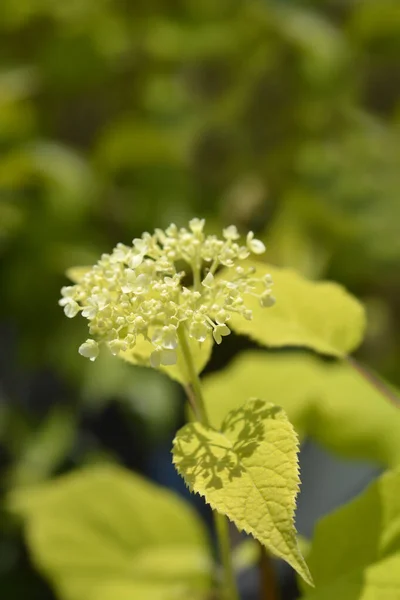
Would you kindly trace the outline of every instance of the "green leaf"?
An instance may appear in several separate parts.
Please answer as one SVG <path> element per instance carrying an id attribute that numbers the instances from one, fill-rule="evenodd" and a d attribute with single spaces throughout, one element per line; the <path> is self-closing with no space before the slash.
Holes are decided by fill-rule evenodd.
<path id="1" fill-rule="evenodd" d="M 276 352 L 249 351 L 241 354 L 223 371 L 205 377 L 203 387 L 206 406 L 212 426 L 219 428 L 226 414 L 241 405 L 244 394 L 261 397 L 277 398 L 300 436 L 309 436 L 329 450 L 347 458 L 368 460 L 385 467 L 400 464 L 400 410 L 386 398 L 346 361 L 327 362 L 314 355 L 294 351 Z"/>
<path id="2" fill-rule="evenodd" d="M 380 599 L 393 600 L 400 598 L 400 471 L 396 470 L 385 474 L 375 482 L 362 494 L 353 501 L 320 521 L 317 526 L 309 558 L 310 567 L 315 580 L 316 590 L 306 596 L 307 600 L 372 600 Z"/>
<path id="3" fill-rule="evenodd" d="M 143 339 L 137 343 L 132 351 L 122 352 L 119 356 L 125 360 L 135 365 L 150 367 L 150 356 L 155 347 L 149 342 Z M 191 350 L 191 354 L 198 373 L 202 371 L 211 357 L 213 343 L 211 339 L 207 338 L 202 344 L 194 340 L 189 338 L 188 340 Z M 160 370 L 171 378 L 177 381 L 183 385 L 190 383 L 191 377 L 187 369 L 186 363 L 180 346 L 178 346 L 177 353 L 177 364 L 172 366 L 160 366 Z"/>
<path id="4" fill-rule="evenodd" d="M 291 564 L 307 582 L 312 582 L 307 567 L 298 548 L 294 523 L 294 513 L 300 480 L 297 460 L 298 442 L 296 435 L 282 408 L 258 399 L 252 399 L 240 408 L 229 413 L 222 424 L 221 432 L 196 422 L 188 424 L 179 431 L 174 441 L 173 460 L 177 469 L 191 490 L 203 496 L 213 509 L 228 516 L 238 527 L 251 534 L 276 555 Z"/>
<path id="5" fill-rule="evenodd" d="M 271 347 L 296 346 L 306 347 L 323 354 L 340 357 L 344 356 L 353 351 L 361 343 L 365 327 L 365 316 L 363 306 L 341 286 L 335 283 L 309 281 L 291 269 L 281 269 L 253 261 L 248 261 L 248 266 L 254 266 L 257 270 L 257 277 L 270 273 L 274 281 L 274 295 L 277 301 L 272 308 L 262 308 L 257 299 L 246 295 L 246 303 L 253 312 L 253 319 L 248 321 L 239 316 L 233 316 L 230 322 L 232 329 L 237 333 L 246 335 L 260 344 Z M 230 271 L 224 270 L 220 276 L 226 278 L 230 276 Z"/>
<path id="6" fill-rule="evenodd" d="M 112 465 L 88 468 L 35 489 L 12 494 L 9 502 L 11 509 L 25 518 L 28 543 L 36 564 L 42 573 L 48 577 L 63 600 L 121 600 L 136 598 L 152 600 L 203 598 L 210 584 L 210 564 L 206 537 L 201 523 L 190 507 L 172 493 L 118 467 Z"/>

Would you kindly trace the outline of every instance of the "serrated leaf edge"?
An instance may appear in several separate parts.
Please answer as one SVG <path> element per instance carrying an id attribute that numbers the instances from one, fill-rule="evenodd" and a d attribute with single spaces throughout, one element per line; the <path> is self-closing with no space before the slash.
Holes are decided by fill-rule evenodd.
<path id="1" fill-rule="evenodd" d="M 273 551 L 277 556 L 290 564 L 294 570 L 298 572 L 307 584 L 314 587 L 312 576 L 300 550 L 297 538 L 295 540 L 295 548 L 301 571 L 296 567 L 271 543 L 268 548 L 265 544 L 257 535 L 254 528 L 239 524 L 228 515 L 221 507 L 218 503 L 208 500 L 205 494 L 197 490 L 187 482 L 184 476 L 180 471 L 176 462 L 175 457 L 174 450 L 179 432 L 183 430 L 185 426 L 183 426 L 177 433 L 173 441 L 172 460 L 174 466 L 178 474 L 183 478 L 185 485 L 190 492 L 198 495 L 203 498 L 206 503 L 214 510 L 221 514 L 225 515 L 228 519 L 239 531 L 243 531 L 257 540 L 265 547 Z M 296 452 L 299 452 L 299 443 L 297 434 L 293 426 L 286 417 L 286 423 L 293 433 L 295 437 Z M 293 503 L 295 507 L 297 497 L 300 490 L 300 485 L 298 482 L 293 497 Z M 295 512 L 295 508 L 291 508 L 290 513 L 293 526 L 295 526 L 294 516 Z M 300 470 L 298 460 L 296 462 L 296 473 L 300 480 Z M 222 432 L 210 426 L 209 429 L 221 434 Z M 254 486 L 261 495 L 251 477 L 250 478 Z M 244 467 L 247 473 L 247 469 Z"/>

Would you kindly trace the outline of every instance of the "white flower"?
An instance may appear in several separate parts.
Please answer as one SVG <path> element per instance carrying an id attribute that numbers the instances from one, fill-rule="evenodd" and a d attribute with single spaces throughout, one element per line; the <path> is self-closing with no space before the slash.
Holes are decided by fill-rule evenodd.
<path id="1" fill-rule="evenodd" d="M 82 310 L 82 316 L 89 319 L 93 319 L 100 311 L 104 309 L 107 303 L 107 297 L 96 294 L 88 298 L 87 303 Z"/>
<path id="2" fill-rule="evenodd" d="M 231 331 L 226 324 L 233 314 L 252 319 L 252 312 L 246 305 L 246 295 L 258 297 L 262 306 L 272 306 L 275 300 L 271 294 L 272 281 L 270 277 L 256 278 L 255 268 L 245 268 L 239 264 L 251 253 L 260 254 L 265 248 L 261 241 L 255 240 L 252 231 L 247 235 L 246 246 L 238 244 L 239 234 L 234 225 L 223 230 L 223 239 L 204 235 L 205 219 L 191 219 L 188 228 L 179 228 L 173 224 L 164 231 L 156 229 L 154 234 L 144 233 L 141 238 L 134 239 L 131 248 L 119 243 L 111 254 L 103 254 L 97 264 L 87 271 L 76 285 L 63 288 L 60 303 L 68 317 L 72 317 L 80 312 L 88 321 L 91 338 L 79 347 L 79 353 L 93 361 L 98 357 L 100 343 L 107 344 L 112 354 L 133 350 L 140 335 L 154 346 L 150 356 L 150 362 L 153 367 L 176 364 L 180 328 L 185 328 L 189 336 L 201 343 L 211 336 L 219 344 Z M 234 274 L 226 279 L 214 273 L 222 266 L 235 269 Z M 193 278 L 194 288 L 182 286 L 182 280 L 188 276 Z M 177 272 L 176 263 L 189 265 L 186 271 Z"/>
<path id="3" fill-rule="evenodd" d="M 225 325 L 218 325 L 214 328 L 213 333 L 213 337 L 217 344 L 221 344 L 222 340 L 222 336 L 226 336 L 230 334 L 230 329 Z"/>
<path id="4" fill-rule="evenodd" d="M 212 273 L 210 271 L 206 276 L 202 282 L 202 285 L 207 288 L 212 288 L 214 283 L 214 277 Z"/>
<path id="5" fill-rule="evenodd" d="M 110 260 L 114 263 L 119 263 L 117 262 L 123 263 L 128 261 L 132 251 L 132 249 L 125 245 L 121 243 L 119 243 L 114 250 Z"/>
<path id="6" fill-rule="evenodd" d="M 158 368 L 160 365 L 171 366 L 177 363 L 177 355 L 175 351 L 169 350 L 158 349 L 150 355 L 150 363 L 153 368 Z"/>
<path id="7" fill-rule="evenodd" d="M 195 234 L 202 233 L 204 228 L 205 223 L 205 219 L 203 219 L 193 218 L 189 223 L 189 227 L 191 231 Z"/>
<path id="8" fill-rule="evenodd" d="M 90 359 L 92 361 L 93 361 L 98 357 L 99 353 L 99 348 L 97 342 L 91 339 L 89 339 L 79 347 L 79 353 L 83 356 Z"/>
<path id="9" fill-rule="evenodd" d="M 128 346 L 127 345 L 126 341 L 115 339 L 108 343 L 109 348 L 111 352 L 114 356 L 116 356 L 120 354 L 120 352 L 126 351 Z"/>
<path id="10" fill-rule="evenodd" d="M 272 296 L 270 290 L 268 290 L 261 295 L 259 300 L 262 307 L 273 307 L 276 302 L 275 298 Z"/>
<path id="11" fill-rule="evenodd" d="M 72 318 L 76 316 L 80 310 L 80 307 L 78 303 L 72 298 L 64 297 L 66 298 L 62 298 L 59 302 L 59 305 L 64 307 L 64 311 L 65 315 L 69 318 Z"/>
<path id="12" fill-rule="evenodd" d="M 221 325 L 225 324 L 226 321 L 229 320 L 230 316 L 224 309 L 220 309 L 215 316 L 215 320 L 217 324 Z"/>
<path id="13" fill-rule="evenodd" d="M 227 240 L 232 240 L 232 241 L 236 240 L 240 238 L 240 236 L 236 227 L 237 226 L 232 225 L 222 230 L 224 231 L 223 232 L 223 237 Z"/>
<path id="14" fill-rule="evenodd" d="M 264 253 L 266 249 L 264 244 L 261 240 L 254 239 L 254 234 L 251 230 L 247 235 L 246 241 L 248 249 L 255 254 L 260 254 Z"/>
<path id="15" fill-rule="evenodd" d="M 208 335 L 210 331 L 210 327 L 205 324 L 205 322 L 194 322 L 190 325 L 189 332 L 190 337 L 191 337 L 199 342 L 204 342 L 207 338 Z"/>
<path id="16" fill-rule="evenodd" d="M 137 268 L 142 262 L 144 257 L 144 254 L 140 252 L 136 252 L 132 251 L 129 257 L 128 262 L 130 268 L 133 269 Z"/>

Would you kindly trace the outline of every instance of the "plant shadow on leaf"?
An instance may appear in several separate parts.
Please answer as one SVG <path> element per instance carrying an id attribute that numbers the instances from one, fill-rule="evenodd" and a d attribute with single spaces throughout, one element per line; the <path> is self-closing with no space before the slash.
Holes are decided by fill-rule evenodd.
<path id="1" fill-rule="evenodd" d="M 311 585 L 312 580 L 305 562 L 298 547 L 294 522 L 296 499 L 300 484 L 297 455 L 298 451 L 298 438 L 283 409 L 261 399 L 251 399 L 241 407 L 233 410 L 225 418 L 219 431 L 198 422 L 187 424 L 178 432 L 174 441 L 173 460 L 177 469 L 191 490 L 203 496 L 213 509 L 228 516 L 238 528 L 254 536 L 273 554 L 287 561 Z"/>
<path id="2" fill-rule="evenodd" d="M 246 470 L 241 461 L 252 456 L 266 436 L 266 427 L 263 420 L 274 418 L 283 410 L 277 406 L 266 406 L 264 401 L 256 399 L 242 407 L 230 412 L 225 420 L 221 430 L 222 434 L 234 437 L 237 441 L 231 445 L 226 445 L 223 441 L 211 440 L 207 435 L 203 434 L 196 423 L 186 425 L 180 436 L 176 441 L 174 450 L 176 463 L 185 475 L 186 482 L 192 488 L 200 475 L 206 480 L 205 485 L 206 489 L 220 489 L 224 486 L 221 474 L 227 477 L 229 481 L 242 476 Z M 192 448 L 188 454 L 188 447 Z M 185 449 L 181 446 L 185 443 Z"/>

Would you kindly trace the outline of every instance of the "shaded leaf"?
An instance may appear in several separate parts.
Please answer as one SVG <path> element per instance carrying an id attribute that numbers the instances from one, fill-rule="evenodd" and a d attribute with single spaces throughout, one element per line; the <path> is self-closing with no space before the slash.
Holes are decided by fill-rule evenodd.
<path id="1" fill-rule="evenodd" d="M 174 441 L 173 460 L 177 469 L 191 490 L 203 496 L 213 509 L 228 516 L 238 527 L 250 533 L 276 555 L 291 564 L 306 581 L 311 582 L 308 569 L 298 548 L 294 523 L 295 504 L 300 482 L 297 457 L 298 446 L 297 437 L 282 408 L 258 399 L 252 399 L 241 407 L 230 412 L 223 421 L 220 432 L 197 422 L 185 425 L 178 433 Z"/>
<path id="2" fill-rule="evenodd" d="M 12 509 L 25 518 L 28 543 L 38 568 L 48 577 L 61 597 L 66 600 L 88 599 L 115 600 L 129 598 L 161 599 L 186 598 L 204 592 L 210 584 L 209 561 L 207 543 L 202 525 L 190 507 L 171 493 L 116 466 L 103 466 L 83 470 L 32 490 L 21 491 L 12 495 L 9 503 Z"/>

